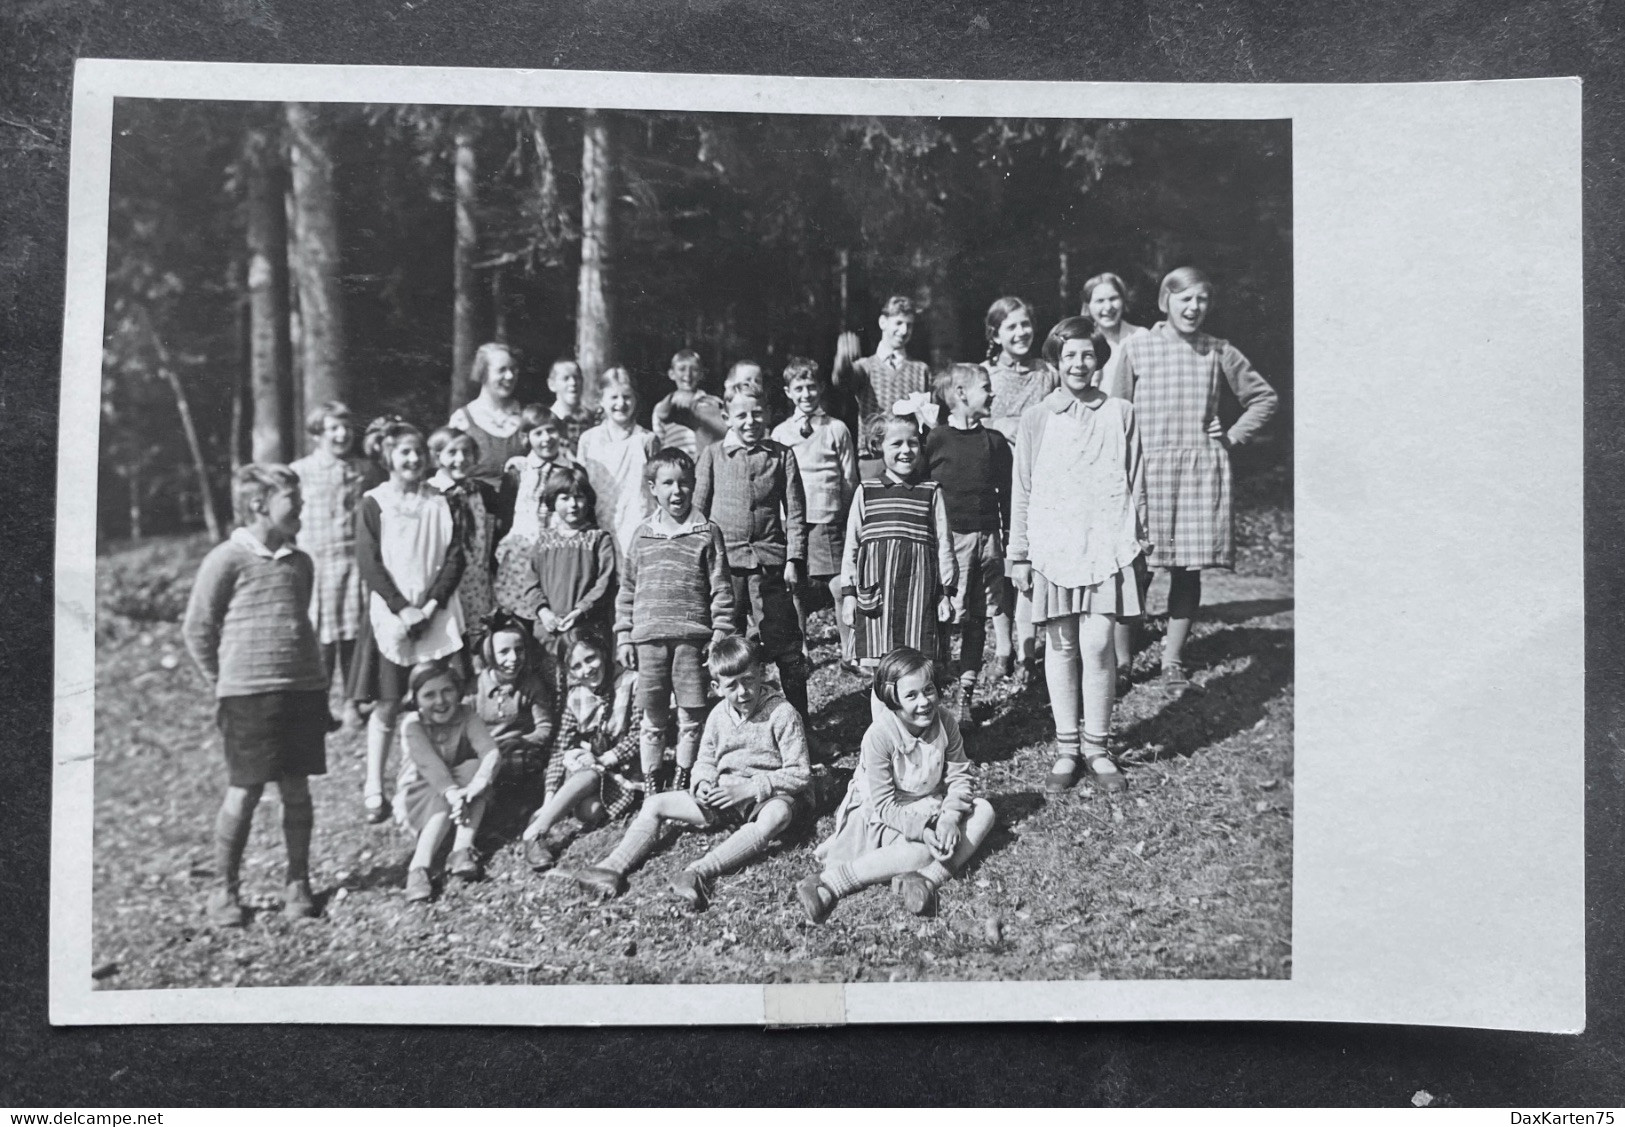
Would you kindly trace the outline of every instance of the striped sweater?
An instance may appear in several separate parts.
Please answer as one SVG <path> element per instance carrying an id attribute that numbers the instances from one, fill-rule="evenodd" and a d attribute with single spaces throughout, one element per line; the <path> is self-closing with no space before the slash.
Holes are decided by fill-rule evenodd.
<path id="1" fill-rule="evenodd" d="M 734 609 L 726 546 L 719 526 L 695 512 L 686 523 L 672 529 L 659 510 L 637 527 L 622 567 L 616 603 L 615 633 L 618 644 L 663 641 L 708 642 L 716 629 L 731 633 Z"/>
<path id="2" fill-rule="evenodd" d="M 314 566 L 310 556 L 296 549 L 284 548 L 273 554 L 244 529 L 237 529 L 233 536 L 210 551 L 198 570 L 182 629 L 187 649 L 220 698 L 284 691 L 324 691 L 327 679 L 309 610 L 314 580 Z"/>

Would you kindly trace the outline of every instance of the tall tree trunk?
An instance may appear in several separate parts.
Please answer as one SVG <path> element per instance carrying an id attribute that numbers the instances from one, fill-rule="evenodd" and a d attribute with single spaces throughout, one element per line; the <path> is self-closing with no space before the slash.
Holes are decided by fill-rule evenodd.
<path id="1" fill-rule="evenodd" d="M 613 190 L 614 143 L 610 120 L 602 110 L 583 111 L 582 210 L 581 260 L 578 289 L 577 332 L 577 358 L 583 372 L 586 402 L 597 401 L 599 376 L 609 366 L 612 328 L 611 277 L 614 247 L 612 210 Z"/>
<path id="2" fill-rule="evenodd" d="M 295 445 L 299 454 L 308 453 L 311 437 L 304 430 L 303 423 L 305 412 L 305 380 L 304 337 L 302 326 L 299 274 L 297 267 L 298 249 L 291 237 L 288 242 L 289 298 L 289 329 L 291 360 L 292 415 L 298 422 Z M 295 201 L 291 183 L 284 197 L 286 225 L 290 232 L 295 229 Z"/>
<path id="3" fill-rule="evenodd" d="M 475 213 L 477 199 L 475 129 L 469 122 L 457 126 L 455 137 L 454 168 L 455 210 L 453 344 L 452 370 L 449 388 L 449 411 L 454 411 L 468 399 L 468 380 L 477 346 L 476 335 L 476 280 L 475 263 L 478 241 Z"/>
<path id="4" fill-rule="evenodd" d="M 492 339 L 499 343 L 508 343 L 508 327 L 506 303 L 506 264 L 498 262 L 491 270 L 490 295 L 492 311 Z"/>
<path id="5" fill-rule="evenodd" d="M 143 485 L 141 459 L 137 457 L 131 460 L 125 475 L 129 493 L 129 537 L 132 542 L 139 542 L 143 537 Z"/>
<path id="6" fill-rule="evenodd" d="M 303 400 L 310 406 L 329 400 L 345 400 L 349 390 L 345 363 L 340 250 L 337 205 L 329 137 L 316 107 L 300 102 L 287 103 L 294 206 L 294 260 L 299 286 L 303 364 Z"/>
<path id="7" fill-rule="evenodd" d="M 230 456 L 233 475 L 251 456 L 252 396 L 252 333 L 250 303 L 246 287 L 247 260 L 240 259 L 233 264 L 233 277 L 238 279 L 243 288 L 235 305 L 235 331 L 237 350 L 236 376 L 233 389 L 230 430 Z"/>
<path id="8" fill-rule="evenodd" d="M 274 138 L 264 129 L 251 129 L 246 140 L 248 265 L 246 274 L 250 315 L 250 377 L 253 401 L 250 458 L 256 462 L 287 462 L 295 447 L 292 411 L 291 364 L 288 312 L 288 250 L 284 202 L 286 174 Z"/>

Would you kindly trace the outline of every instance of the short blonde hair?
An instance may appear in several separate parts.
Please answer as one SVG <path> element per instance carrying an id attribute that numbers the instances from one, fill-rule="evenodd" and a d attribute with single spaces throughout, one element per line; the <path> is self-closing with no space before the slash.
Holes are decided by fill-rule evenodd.
<path id="1" fill-rule="evenodd" d="M 600 399 L 612 389 L 618 388 L 626 390 L 632 397 L 635 407 L 641 404 L 641 398 L 631 375 L 625 367 L 616 366 L 605 370 L 600 376 L 600 384 L 599 393 Z"/>
<path id="2" fill-rule="evenodd" d="M 261 500 L 284 490 L 299 488 L 300 480 L 297 474 L 286 465 L 278 463 L 251 463 L 241 467 L 234 476 L 232 491 L 233 513 L 237 524 L 246 526 L 254 519 L 256 507 Z"/>

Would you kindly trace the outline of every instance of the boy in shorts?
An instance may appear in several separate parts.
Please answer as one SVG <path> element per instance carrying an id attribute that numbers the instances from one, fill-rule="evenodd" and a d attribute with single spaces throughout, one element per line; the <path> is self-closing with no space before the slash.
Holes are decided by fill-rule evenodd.
<path id="1" fill-rule="evenodd" d="M 648 798 L 616 849 L 597 866 L 577 871 L 576 880 L 583 888 L 611 898 L 626 890 L 625 874 L 653 851 L 666 821 L 694 830 L 732 830 L 727 839 L 676 875 L 669 889 L 692 909 L 701 910 L 709 903 L 715 880 L 764 854 L 772 841 L 785 835 L 810 809 L 810 772 L 805 730 L 798 712 L 765 682 L 765 655 L 756 642 L 734 635 L 715 642 L 710 648 L 709 667 L 720 702 L 708 716 L 689 790 L 671 790 Z"/>
<path id="2" fill-rule="evenodd" d="M 948 413 L 948 425 L 933 428 L 926 437 L 924 447 L 926 476 L 938 482 L 943 494 L 960 580 L 953 601 L 953 631 L 960 638 L 959 672 L 960 694 L 955 717 L 961 729 L 973 728 L 972 701 L 983 663 L 987 620 L 993 618 L 996 655 L 1000 673 L 1008 676 L 1012 667 L 1012 595 L 1004 573 L 1004 550 L 1010 519 L 1013 454 L 1009 441 L 1000 431 L 984 425 L 993 401 L 989 372 L 979 365 L 953 364 L 936 376 L 935 394 Z"/>
<path id="3" fill-rule="evenodd" d="M 242 927 L 248 916 L 239 899 L 240 869 L 254 813 L 266 783 L 278 784 L 287 852 L 285 912 L 299 919 L 317 915 L 307 876 L 314 812 L 307 777 L 325 773 L 325 738 L 333 723 L 328 711 L 325 666 L 309 613 L 315 578 L 313 559 L 293 546 L 301 524 L 299 477 L 285 465 L 251 464 L 238 471 L 232 492 L 238 528 L 203 559 L 182 626 L 186 647 L 215 694 L 228 771 L 228 787 L 213 830 L 219 882 L 207 902 L 207 918 L 216 927 Z"/>
<path id="4" fill-rule="evenodd" d="M 647 794 L 659 791 L 670 700 L 677 702 L 677 785 L 683 788 L 696 757 L 707 696 L 702 648 L 732 632 L 734 606 L 725 545 L 720 528 L 694 509 L 695 470 L 693 460 L 680 450 L 662 449 L 649 459 L 643 471 L 657 508 L 634 532 L 621 569 L 615 606 L 617 657 L 622 667 L 638 671 L 638 703 L 641 715 L 640 754 Z"/>

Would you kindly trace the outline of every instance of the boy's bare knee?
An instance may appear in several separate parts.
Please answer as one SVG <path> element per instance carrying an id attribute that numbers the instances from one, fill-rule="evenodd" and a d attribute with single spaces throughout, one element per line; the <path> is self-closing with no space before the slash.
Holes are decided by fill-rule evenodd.
<path id="1" fill-rule="evenodd" d="M 792 820 L 793 810 L 789 802 L 778 799 L 765 803 L 757 813 L 754 819 L 758 824 L 776 834 L 788 826 Z"/>

